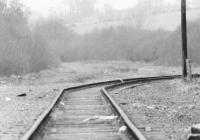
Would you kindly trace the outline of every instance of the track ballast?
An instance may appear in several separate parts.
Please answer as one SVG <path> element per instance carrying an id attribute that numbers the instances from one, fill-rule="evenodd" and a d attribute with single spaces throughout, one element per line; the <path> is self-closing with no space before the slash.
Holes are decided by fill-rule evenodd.
<path id="1" fill-rule="evenodd" d="M 174 76 L 150 77 L 128 79 L 118 80 L 96 83 L 69 88 L 64 90 L 55 100 L 52 104 L 37 120 L 34 124 L 32 128 L 22 137 L 22 140 L 146 140 L 146 137 L 137 129 L 132 121 L 128 117 L 114 100 L 110 95 L 109 97 L 109 92 L 123 87 L 136 85 L 139 83 L 143 83 L 155 81 L 160 80 L 167 80 L 171 79 L 180 78 L 180 75 L 176 75 Z M 199 77 L 199 75 L 194 75 L 194 77 Z"/>

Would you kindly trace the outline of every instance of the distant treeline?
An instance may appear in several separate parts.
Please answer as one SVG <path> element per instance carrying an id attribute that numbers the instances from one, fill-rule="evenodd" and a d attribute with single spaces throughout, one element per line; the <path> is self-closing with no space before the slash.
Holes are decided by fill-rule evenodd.
<path id="1" fill-rule="evenodd" d="M 90 60 L 128 60 L 135 61 L 156 62 L 160 64 L 165 64 L 176 65 L 181 63 L 181 37 L 180 28 L 173 32 L 165 31 L 161 30 L 153 31 L 138 29 L 133 27 L 121 26 L 113 28 L 109 28 L 102 30 L 95 30 L 87 34 L 80 35 L 67 28 L 62 20 L 54 18 L 49 18 L 41 21 L 32 28 L 28 26 L 27 12 L 23 10 L 22 5 L 13 0 L 9 6 L 2 0 L 0 0 L 0 75 L 23 74 L 35 72 L 51 67 L 59 65 L 60 62 Z M 199 56 L 200 48 L 199 46 L 200 42 L 200 20 L 188 25 L 188 48 L 189 55 L 195 63 L 200 64 L 200 54 Z"/>
<path id="2" fill-rule="evenodd" d="M 129 27 L 125 26 L 120 26 L 118 27 L 105 29 L 103 30 L 96 30 L 92 32 L 72 38 L 71 43 L 66 46 L 65 47 L 64 55 L 61 55 L 62 61 L 87 60 L 122 60 L 120 59 L 127 60 L 135 61 L 156 62 L 157 64 L 176 65 L 180 65 L 182 60 L 181 61 L 182 56 L 181 45 L 181 30 L 180 26 L 175 32 L 160 30 L 154 31 L 138 29 L 132 26 Z M 199 56 L 200 50 L 200 20 L 198 20 L 188 24 L 188 54 L 190 59 L 196 64 L 200 64 L 200 54 Z"/>

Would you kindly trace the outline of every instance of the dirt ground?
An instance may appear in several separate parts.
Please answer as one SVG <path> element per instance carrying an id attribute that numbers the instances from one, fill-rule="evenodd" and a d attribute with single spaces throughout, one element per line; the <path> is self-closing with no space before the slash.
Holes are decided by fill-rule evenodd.
<path id="1" fill-rule="evenodd" d="M 90 62 L 85 62 L 63 63 L 60 67 L 48 70 L 45 70 L 38 73 L 34 73 L 22 76 L 13 75 L 9 77 L 0 77 L 0 106 L 1 104 L 0 113 L 0 139 L 5 140 L 17 140 L 31 127 L 33 123 L 36 119 L 48 106 L 52 102 L 56 95 L 64 89 L 71 86 L 100 81 L 116 79 L 123 78 L 128 78 L 150 76 L 154 76 L 172 74 L 180 74 L 182 68 L 178 67 L 168 67 L 158 66 L 151 64 L 139 63 L 135 63 L 123 61 L 97 62 L 92 61 Z M 182 91 L 186 92 L 187 88 Z M 197 67 L 196 71 L 200 70 Z M 24 96 L 17 96 L 21 94 Z"/>
<path id="2" fill-rule="evenodd" d="M 159 131 L 166 135 L 165 140 L 186 140 L 189 134 L 190 134 L 191 126 L 195 124 L 200 124 L 200 80 L 196 80 L 190 83 L 185 83 L 181 80 L 171 80 L 173 81 L 168 81 L 155 83 L 151 84 L 145 84 L 145 85 L 127 89 L 121 91 L 117 94 L 113 94 L 116 100 L 120 103 L 122 107 L 125 111 L 135 123 L 138 127 L 140 126 L 138 118 L 135 119 L 136 114 L 140 114 L 141 118 L 145 118 L 146 124 L 145 128 L 151 128 L 152 131 L 159 129 Z"/>

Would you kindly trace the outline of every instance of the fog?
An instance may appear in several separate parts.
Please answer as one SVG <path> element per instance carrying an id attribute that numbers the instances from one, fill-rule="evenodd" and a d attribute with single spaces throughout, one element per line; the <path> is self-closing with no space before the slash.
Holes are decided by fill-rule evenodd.
<path id="1" fill-rule="evenodd" d="M 157 64 L 176 65 L 181 64 L 181 48 L 180 25 L 180 3 L 168 0 L 143 0 L 135 1 L 125 0 L 121 1 L 113 0 L 108 1 L 98 0 L 69 0 L 49 1 L 45 0 L 35 1 L 30 0 L 24 1 L 8 0 L 0 0 L 0 45 L 1 49 L 0 54 L 0 74 L 8 76 L 14 74 L 19 75 L 59 66 L 61 63 L 75 61 L 100 60 L 106 61 L 111 60 L 119 60 L 152 62 Z M 200 23 L 200 2 L 197 0 L 188 0 L 188 35 L 189 55 L 194 64 L 200 64 L 199 49 Z"/>

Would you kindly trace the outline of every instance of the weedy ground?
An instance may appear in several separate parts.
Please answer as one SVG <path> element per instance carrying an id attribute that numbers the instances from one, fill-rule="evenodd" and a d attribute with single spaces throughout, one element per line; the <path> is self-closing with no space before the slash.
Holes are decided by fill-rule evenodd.
<path id="1" fill-rule="evenodd" d="M 21 76 L 13 75 L 9 77 L 0 77 L 0 121 L 0 139 L 7 140 L 19 139 L 31 126 L 38 116 L 45 110 L 58 94 L 65 88 L 72 86 L 101 81 L 117 79 L 122 78 L 129 78 L 151 76 L 158 76 L 172 74 L 181 74 L 181 67 L 171 67 L 159 66 L 152 64 L 148 64 L 140 62 L 135 63 L 128 61 L 111 61 L 107 62 L 97 61 L 89 61 L 87 62 L 81 62 L 63 63 L 60 67 L 42 71 L 38 73 L 33 73 L 26 75 Z M 184 92 L 188 92 L 188 88 L 193 87 L 193 83 L 186 88 L 180 89 Z M 165 83 L 161 83 L 161 87 L 171 87 Z M 199 72 L 199 68 L 195 68 L 195 72 Z M 179 83 L 181 87 L 185 87 L 180 81 Z M 145 98 L 145 91 L 141 91 Z M 163 93 L 165 91 L 159 90 Z M 174 81 L 175 85 L 177 83 Z"/>

